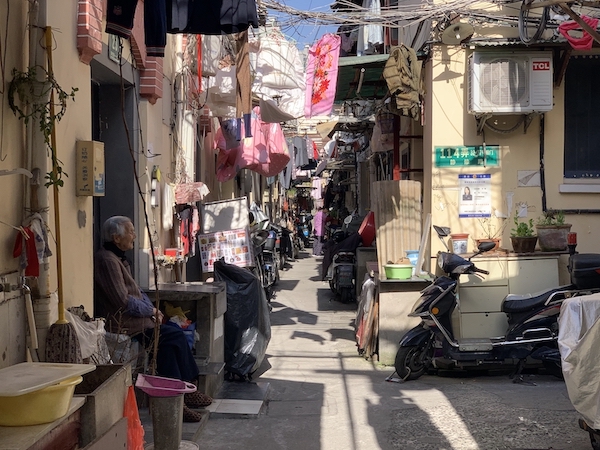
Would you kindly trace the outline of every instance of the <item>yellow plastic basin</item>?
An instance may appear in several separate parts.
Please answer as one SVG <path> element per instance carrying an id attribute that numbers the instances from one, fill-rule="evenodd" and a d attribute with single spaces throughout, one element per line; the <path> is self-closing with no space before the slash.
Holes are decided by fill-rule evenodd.
<path id="1" fill-rule="evenodd" d="M 0 426 L 25 426 L 41 424 L 52 422 L 66 415 L 68 411 L 74 392 L 76 385 L 82 382 L 83 378 L 78 376 L 64 380 L 58 384 L 49 386 L 26 394 L 15 396 L 0 396 Z"/>

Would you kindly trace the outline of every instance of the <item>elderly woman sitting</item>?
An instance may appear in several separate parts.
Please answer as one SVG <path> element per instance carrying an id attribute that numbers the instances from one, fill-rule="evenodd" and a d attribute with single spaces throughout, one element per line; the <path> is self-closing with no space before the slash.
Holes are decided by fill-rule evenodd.
<path id="1" fill-rule="evenodd" d="M 104 223 L 102 230 L 103 246 L 95 255 L 94 268 L 94 297 L 96 316 L 106 318 L 108 332 L 127 334 L 140 341 L 147 348 L 153 337 L 156 321 L 162 322 L 162 312 L 156 309 L 146 294 L 142 292 L 132 276 L 130 265 L 125 255 L 126 251 L 133 249 L 133 243 L 136 236 L 132 220 L 123 216 L 113 216 Z M 160 324 L 158 351 L 156 356 L 157 372 L 159 376 L 178 379 L 197 384 L 199 371 L 182 329 Z M 210 404 L 213 399 L 199 392 L 184 396 L 184 421 L 198 421 L 202 418 L 199 413 L 190 409 Z"/>

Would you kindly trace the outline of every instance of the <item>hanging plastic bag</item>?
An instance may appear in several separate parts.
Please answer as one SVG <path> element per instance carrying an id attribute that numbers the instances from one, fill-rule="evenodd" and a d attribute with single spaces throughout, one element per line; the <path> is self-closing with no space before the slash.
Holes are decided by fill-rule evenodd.
<path id="1" fill-rule="evenodd" d="M 144 430 L 139 417 L 139 413 L 135 396 L 134 385 L 129 386 L 126 400 L 124 408 L 124 415 L 128 420 L 127 450 L 144 450 Z"/>

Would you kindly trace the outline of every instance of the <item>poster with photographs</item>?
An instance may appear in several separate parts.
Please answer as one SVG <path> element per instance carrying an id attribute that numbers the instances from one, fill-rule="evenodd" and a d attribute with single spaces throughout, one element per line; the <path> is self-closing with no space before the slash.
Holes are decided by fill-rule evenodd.
<path id="1" fill-rule="evenodd" d="M 222 258 L 228 263 L 241 267 L 246 267 L 252 264 L 252 255 L 249 243 L 249 232 L 245 229 L 238 229 L 198 235 L 202 268 L 202 272 L 214 272 L 214 262 Z"/>

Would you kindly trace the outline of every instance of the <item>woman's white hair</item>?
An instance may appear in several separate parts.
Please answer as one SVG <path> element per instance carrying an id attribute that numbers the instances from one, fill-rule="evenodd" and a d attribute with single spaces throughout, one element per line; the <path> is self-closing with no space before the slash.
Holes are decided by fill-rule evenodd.
<path id="1" fill-rule="evenodd" d="M 132 223 L 131 219 L 125 216 L 112 216 L 104 222 L 102 229 L 102 236 L 103 242 L 114 242 L 114 235 L 123 236 L 126 231 L 124 225 L 129 222 Z"/>

